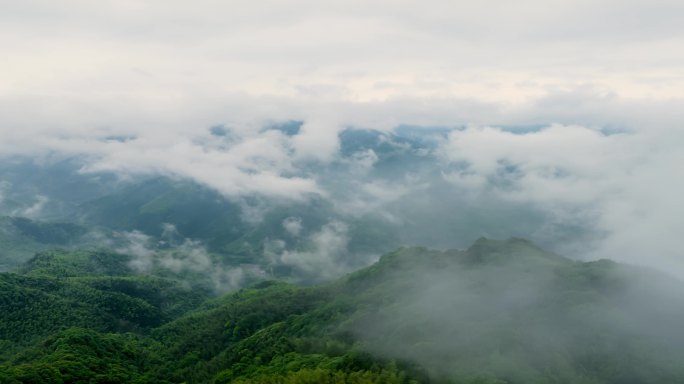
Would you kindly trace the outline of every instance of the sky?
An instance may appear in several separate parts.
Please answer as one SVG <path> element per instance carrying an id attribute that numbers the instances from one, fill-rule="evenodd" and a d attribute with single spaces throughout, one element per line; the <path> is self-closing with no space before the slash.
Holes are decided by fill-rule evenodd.
<path id="1" fill-rule="evenodd" d="M 277 118 L 288 115 L 323 115 L 334 120 L 355 119 L 334 114 L 340 106 L 364 115 L 359 122 L 391 125 L 397 120 L 426 123 L 457 120 L 490 124 L 542 98 L 559 93 L 588 90 L 600 97 L 667 101 L 684 97 L 684 5 L 679 1 L 477 1 L 297 1 L 40 1 L 28 0 L 20 2 L 3 1 L 0 30 L 3 58 L 0 64 L 0 95 L 3 104 L 2 119 L 18 125 L 48 124 L 51 119 L 82 129 L 136 129 L 137 125 L 169 127 L 171 123 L 194 127 L 231 119 Z M 256 107 L 238 113 L 230 108 L 245 102 Z M 31 115 L 31 119 L 17 117 L 17 109 Z M 401 104 L 416 104 L 407 111 L 394 105 Z M 492 109 L 505 115 L 494 117 Z"/>
<path id="2" fill-rule="evenodd" d="M 61 154 L 90 156 L 92 161 L 84 172 L 159 173 L 193 179 L 231 197 L 256 193 L 272 197 L 300 200 L 311 194 L 327 195 L 314 176 L 297 173 L 303 164 L 326 164 L 339 158 L 338 132 L 348 126 L 390 130 L 401 124 L 468 127 L 452 133 L 439 149 L 445 164 L 467 164 L 465 170 L 444 172 L 445 180 L 478 195 L 493 192 L 488 182 L 504 164 L 515 164 L 519 172 L 512 189 L 494 192 L 497 198 L 532 204 L 563 221 L 580 220 L 610 234 L 595 251 L 598 256 L 625 255 L 627 261 L 642 261 L 655 252 L 661 266 L 673 266 L 684 272 L 684 262 L 676 240 L 683 228 L 684 153 L 684 3 L 680 1 L 536 1 L 388 1 L 103 1 L 0 1 L 0 156 Z M 266 123 L 288 120 L 304 120 L 301 132 L 293 137 L 259 129 Z M 229 125 L 238 139 L 232 143 L 210 141 L 208 126 Z M 543 125 L 538 132 L 509 132 L 500 125 Z"/>

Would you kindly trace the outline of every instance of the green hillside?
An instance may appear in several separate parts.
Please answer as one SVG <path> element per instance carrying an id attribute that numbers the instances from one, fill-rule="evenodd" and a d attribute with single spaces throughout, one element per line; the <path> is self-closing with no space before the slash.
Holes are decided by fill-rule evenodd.
<path id="1" fill-rule="evenodd" d="M 8 358 L 17 351 L 56 332 L 72 327 L 83 327 L 102 332 L 144 331 L 160 325 L 195 307 L 208 297 L 204 290 L 192 288 L 173 280 L 153 276 L 133 275 L 127 266 L 128 256 L 99 252 L 86 251 L 74 252 L 57 250 L 38 253 L 17 273 L 0 273 L 0 342 L 4 347 L 0 356 Z"/>
<path id="2" fill-rule="evenodd" d="M 36 252 L 57 246 L 64 247 L 73 246 L 82 244 L 82 238 L 87 232 L 86 228 L 72 223 L 36 221 L 21 217 L 0 217 L 0 271 L 8 271 L 15 268 L 32 257 Z"/>
<path id="3" fill-rule="evenodd" d="M 329 201 L 312 197 L 310 201 L 299 203 L 267 203 L 254 199 L 246 199 L 243 204 L 225 199 L 219 193 L 197 184 L 186 181 L 178 181 L 160 177 L 129 186 L 109 195 L 85 203 L 80 206 L 85 222 L 119 231 L 140 231 L 157 239 L 163 239 L 166 225 L 171 224 L 176 232 L 176 241 L 186 238 L 202 241 L 212 253 L 219 255 L 223 263 L 230 265 L 249 264 L 258 264 L 266 267 L 269 262 L 265 257 L 264 247 L 268 240 L 282 240 L 288 249 L 306 250 L 306 237 L 319 230 L 327 223 L 338 220 L 348 223 L 348 257 L 357 256 L 360 260 L 349 264 L 367 265 L 365 258 L 369 255 L 378 255 L 394 248 L 400 243 L 395 228 L 386 222 L 367 216 L 342 218 Z M 294 237 L 282 225 L 287 218 L 296 218 L 302 225 L 301 233 Z M 257 211 L 256 218 L 245 219 L 246 205 Z M 288 272 L 284 270 L 277 276 L 284 277 Z"/>
<path id="4" fill-rule="evenodd" d="M 607 261 L 577 262 L 544 251 L 522 238 L 500 241 L 481 239 L 465 251 L 433 251 L 421 248 L 403 248 L 383 256 L 377 263 L 332 283 L 302 288 L 281 282 L 266 282 L 200 303 L 201 293 L 176 286 L 170 281 L 150 276 L 131 276 L 121 264 L 95 254 L 46 254 L 36 258 L 19 275 L 3 274 L 3 342 L 14 347 L 14 353 L 4 355 L 0 382 L 83 382 L 348 383 L 684 383 L 684 337 L 679 330 L 684 320 L 684 300 L 679 296 L 684 283 L 652 271 Z"/>

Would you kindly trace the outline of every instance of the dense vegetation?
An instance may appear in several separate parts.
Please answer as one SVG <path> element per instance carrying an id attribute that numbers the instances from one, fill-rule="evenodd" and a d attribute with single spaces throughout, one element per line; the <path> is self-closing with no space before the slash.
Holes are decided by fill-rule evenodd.
<path id="1" fill-rule="evenodd" d="M 101 252 L 54 251 L 39 253 L 17 273 L 0 274 L 0 383 L 116 383 L 120 382 L 311 383 L 684 383 L 684 336 L 678 330 L 684 319 L 684 300 L 677 295 L 684 286 L 679 282 L 660 274 L 607 261 L 578 262 L 545 252 L 524 240 L 494 241 L 481 239 L 466 251 L 432 251 L 421 248 L 403 248 L 382 257 L 378 263 L 329 284 L 304 287 L 268 280 L 223 296 L 210 298 L 205 290 L 168 277 L 133 274 L 124 255 Z"/>
<path id="2" fill-rule="evenodd" d="M 319 199 L 300 204 L 271 206 L 255 224 L 244 219 L 243 206 L 225 199 L 218 193 L 196 184 L 182 183 L 164 178 L 154 178 L 126 188 L 104 197 L 87 202 L 79 207 L 87 222 L 119 230 L 137 229 L 148 235 L 158 237 L 162 235 L 164 223 L 173 224 L 182 237 L 203 240 L 211 251 L 227 255 L 240 262 L 254 263 L 262 261 L 264 239 L 271 238 L 283 239 L 290 246 L 296 246 L 297 240 L 288 235 L 282 225 L 283 221 L 289 217 L 296 217 L 316 229 L 338 215 L 329 202 Z M 387 245 L 396 243 L 392 229 L 379 221 L 366 218 L 356 218 L 352 223 L 349 234 L 353 241 L 349 243 L 351 254 L 387 250 Z M 254 204 L 259 209 L 259 201 L 248 201 L 242 205 Z"/>
<path id="3" fill-rule="evenodd" d="M 85 228 L 77 224 L 58 222 L 46 222 L 36 221 L 21 217 L 0 217 L 0 271 L 7 271 L 15 268 L 33 256 L 36 252 L 57 246 L 66 247 L 82 244 L 82 238 L 87 232 Z"/>

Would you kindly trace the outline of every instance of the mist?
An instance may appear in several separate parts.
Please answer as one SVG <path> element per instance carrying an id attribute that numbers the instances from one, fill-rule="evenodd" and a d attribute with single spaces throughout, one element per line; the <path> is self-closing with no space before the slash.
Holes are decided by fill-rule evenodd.
<path id="1" fill-rule="evenodd" d="M 466 383 L 675 383 L 684 381 L 684 300 L 684 257 L 680 239 L 684 225 L 684 4 L 681 0 L 517 1 L 289 0 L 257 0 L 249 2 L 128 0 L 70 1 L 27 0 L 3 5 L 0 20 L 0 364 L 0 378 L 15 382 L 75 381 L 213 383 L 301 382 Z"/>
<path id="2" fill-rule="evenodd" d="M 360 128 L 318 129 L 316 135 L 332 144 L 307 146 L 314 126 L 301 120 L 233 128 L 226 125 L 202 131 L 131 138 L 123 141 L 103 139 L 60 139 L 47 158 L 37 152 L 31 166 L 45 173 L 60 166 L 64 177 L 77 185 L 91 186 L 101 179 L 114 191 L 160 175 L 177 183 L 190 183 L 213 192 L 240 211 L 238 227 L 258 228 L 271 213 L 288 207 L 316 211 L 320 217 L 310 225 L 320 228 L 324 221 L 333 221 L 348 227 L 363 222 L 372 222 L 385 233 L 386 245 L 346 253 L 349 265 L 359 266 L 359 258 L 369 263 L 388 250 L 401 245 L 421 245 L 441 249 L 466 247 L 479 237 L 505 238 L 511 236 L 528 238 L 556 252 L 587 260 L 604 258 L 651 266 L 682 277 L 684 266 L 675 233 L 680 227 L 678 193 L 684 182 L 680 164 L 683 160 L 679 147 L 683 139 L 678 129 L 665 127 L 629 128 L 619 130 L 581 125 L 550 124 L 525 127 L 478 125 L 444 127 L 402 126 L 387 130 Z M 38 184 L 10 165 L 13 181 L 3 183 L 4 214 L 39 219 L 81 219 L 77 205 L 107 195 L 94 187 L 79 201 L 68 201 L 57 191 Z M 310 264 L 300 268 L 327 277 L 339 276 L 319 241 L 311 241 L 298 251 Z M 293 232 L 314 231 L 295 217 L 276 231 L 285 232 L 259 241 L 275 245 L 281 236 L 294 240 Z M 277 258 L 297 264 L 295 253 Z M 160 221 L 154 232 L 145 234 L 159 236 Z M 273 259 L 272 249 L 261 256 Z M 340 248 L 331 237 L 329 247 Z M 5 201 L 15 201 L 11 210 Z M 353 232 L 348 240 L 356 244 Z M 144 229 L 130 226 L 129 231 Z"/>
<path id="3" fill-rule="evenodd" d="M 684 315 L 684 302 L 676 293 L 681 281 L 656 272 L 648 272 L 605 260 L 582 263 L 546 252 L 524 240 L 497 241 L 481 239 L 465 251 L 438 252 L 406 247 L 382 258 L 376 279 L 358 275 L 351 283 L 363 284 L 364 278 L 371 282 L 359 294 L 371 303 L 372 310 L 354 317 L 342 327 L 358 337 L 364 349 L 376 355 L 416 363 L 427 370 L 431 378 L 438 380 L 476 380 L 498 382 L 543 382 L 550 380 L 575 383 L 589 380 L 580 373 L 590 371 L 602 380 L 610 381 L 619 378 L 638 381 L 651 381 L 658 370 L 676 372 L 683 342 L 676 319 Z M 644 349 L 658 352 L 663 358 L 656 361 L 644 361 L 637 357 Z M 392 298 L 376 301 L 381 292 L 392 292 Z M 675 376 L 661 380 L 676 380 Z"/>

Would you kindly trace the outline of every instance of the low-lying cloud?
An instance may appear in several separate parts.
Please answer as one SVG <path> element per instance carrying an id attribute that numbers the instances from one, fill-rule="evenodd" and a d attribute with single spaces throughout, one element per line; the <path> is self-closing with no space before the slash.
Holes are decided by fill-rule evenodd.
<path id="1" fill-rule="evenodd" d="M 237 6 L 209 1 L 178 3 L 104 1 L 97 4 L 37 1 L 8 4 L 0 16 L 0 40 L 5 54 L 0 66 L 0 162 L 17 155 L 44 163 L 75 156 L 83 161 L 82 173 L 113 172 L 121 178 L 159 175 L 202 184 L 241 204 L 244 221 L 257 226 L 268 212 L 269 201 L 306 202 L 311 198 L 326 199 L 347 218 L 377 217 L 405 231 L 401 241 L 444 247 L 465 245 L 480 235 L 525 236 L 576 255 L 617 258 L 684 271 L 676 239 L 684 217 L 678 196 L 682 190 L 682 128 L 684 12 L 680 1 L 555 2 L 527 0 L 517 5 L 430 0 L 426 3 L 383 1 L 280 2 L 268 0 Z M 392 162 L 368 148 L 344 157 L 338 133 L 347 128 L 366 128 L 389 132 L 401 125 L 457 128 L 436 151 L 424 150 L 422 159 L 434 165 L 403 172 L 376 168 Z M 47 194 L 33 193 L 10 208 L 3 204 L 3 213 L 40 218 L 45 212 Z M 295 134 L 267 128 L 284 121 L 302 122 Z M 297 231 L 292 223 L 287 231 L 294 237 Z M 6 204 L 12 193 L 0 193 Z"/>
<path id="2" fill-rule="evenodd" d="M 265 272 L 259 267 L 255 265 L 241 265 L 229 266 L 212 257 L 203 244 L 199 241 L 181 237 L 173 225 L 165 224 L 161 242 L 157 239 L 137 231 L 127 232 L 117 232 L 112 239 L 103 239 L 102 243 L 108 243 L 116 252 L 131 256 L 128 266 L 137 273 L 145 274 L 150 273 L 164 274 L 170 272 L 176 277 L 190 281 L 194 284 L 204 284 L 218 293 L 230 291 L 241 287 L 249 281 L 258 278 L 265 278 Z"/>
<path id="3" fill-rule="evenodd" d="M 296 279 L 308 282 L 316 282 L 330 280 L 361 266 L 366 265 L 373 261 L 378 256 L 370 255 L 362 255 L 364 259 L 356 255 L 351 254 L 348 247 L 350 239 L 347 225 L 340 221 L 332 221 L 325 224 L 299 241 L 295 247 L 289 247 L 286 241 L 279 239 L 267 239 L 265 246 L 265 255 L 271 268 L 288 268 L 292 269 L 291 275 Z M 301 221 L 295 218 L 288 218 L 282 224 L 287 228 L 296 229 L 296 234 L 287 231 L 298 238 L 301 231 Z"/>
<path id="4" fill-rule="evenodd" d="M 514 133 L 491 127 L 474 127 L 452 132 L 441 151 L 453 169 L 444 175 L 451 182 L 474 193 L 489 193 L 498 199 L 531 205 L 545 211 L 550 224 L 576 223 L 604 235 L 598 242 L 584 249 L 590 253 L 586 257 L 604 257 L 671 268 L 677 271 L 684 271 L 684 258 L 676 239 L 679 229 L 684 227 L 679 193 L 684 187 L 684 173 L 680 165 L 684 163 L 684 152 L 680 150 L 683 139 L 678 130 L 645 129 L 633 132 L 604 133 L 599 130 L 580 126 L 553 125 L 535 132 Z"/>
<path id="5" fill-rule="evenodd" d="M 363 146 L 351 153 L 341 151 L 339 130 L 345 120 L 313 125 L 306 123 L 294 134 L 271 128 L 275 123 L 224 125 L 218 135 L 207 128 L 199 130 L 170 129 L 166 132 L 142 129 L 127 139 L 110 139 L 99 133 L 46 132 L 33 141 L 13 131 L 0 145 L 0 153 L 6 157 L 19 154 L 47 161 L 75 155 L 87 160 L 80 172 L 89 173 L 111 172 L 122 177 L 137 175 L 161 175 L 202 184 L 241 204 L 243 222 L 258 226 L 272 207 L 271 202 L 305 202 L 312 197 L 329 201 L 339 214 L 336 220 L 341 222 L 373 216 L 405 233 L 399 243 L 441 247 L 464 247 L 479 236 L 528 237 L 558 252 L 584 258 L 603 257 L 653 266 L 683 275 L 684 261 L 676 239 L 684 216 L 678 193 L 684 188 L 683 155 L 684 136 L 677 124 L 680 115 L 669 103 L 639 102 L 611 97 L 589 97 L 584 89 L 572 94 L 540 100 L 526 111 L 521 109 L 507 115 L 512 124 L 476 124 L 450 130 L 446 136 L 435 135 L 431 147 L 411 148 L 382 134 L 378 140 L 393 148 L 389 155 Z M 290 249 L 287 263 L 296 264 L 299 259 L 321 257 L 320 268 L 330 259 L 325 251 L 300 255 Z M 559 113 L 562 123 L 540 124 L 547 111 L 559 110 L 577 104 L 573 114 Z M 363 113 L 348 121 L 367 124 L 390 134 L 393 130 Z M 40 217 L 41 197 L 37 195 L 32 204 L 25 204 L 17 215 Z M 281 223 L 289 236 L 300 236 L 296 218 Z M 300 137 L 312 134 L 326 144 L 319 148 Z M 443 123 L 453 116 L 440 114 L 437 107 L 433 121 Z M 568 124 L 574 115 L 581 124 Z M 572 100 L 585 100 L 581 105 Z"/>

